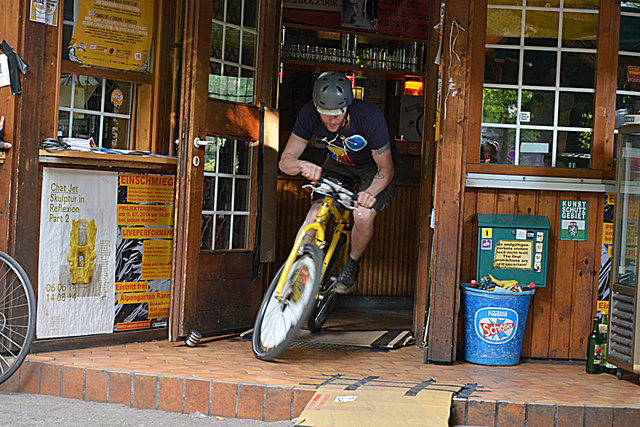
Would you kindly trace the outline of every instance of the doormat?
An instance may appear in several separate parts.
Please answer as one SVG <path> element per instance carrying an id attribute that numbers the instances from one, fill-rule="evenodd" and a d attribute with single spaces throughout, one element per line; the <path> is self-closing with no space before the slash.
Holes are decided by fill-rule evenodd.
<path id="1" fill-rule="evenodd" d="M 291 344 L 300 347 L 306 347 L 317 348 L 316 345 L 348 346 L 369 348 L 379 350 L 389 350 L 408 345 L 412 345 L 415 341 L 410 330 L 396 329 L 392 330 L 376 330 L 352 331 L 322 330 L 318 332 L 312 332 L 308 330 L 300 330 Z"/>
<path id="2" fill-rule="evenodd" d="M 292 347 L 331 350 L 352 351 L 386 351 L 408 345 L 413 345 L 415 341 L 410 330 L 398 329 L 389 330 L 363 331 L 347 331 L 323 330 L 315 333 L 305 329 L 301 329 L 293 340 L 289 345 Z M 240 340 L 251 340 L 253 328 L 240 334 Z"/>
<path id="3" fill-rule="evenodd" d="M 348 426 L 361 425 L 390 426 L 448 426 L 452 397 L 463 386 L 451 384 L 440 385 L 431 380 L 414 383 L 388 382 L 373 376 L 353 382 L 345 387 L 333 380 L 320 386 L 297 420 L 296 426 Z M 348 380 L 344 377 L 336 376 L 340 380 Z"/>

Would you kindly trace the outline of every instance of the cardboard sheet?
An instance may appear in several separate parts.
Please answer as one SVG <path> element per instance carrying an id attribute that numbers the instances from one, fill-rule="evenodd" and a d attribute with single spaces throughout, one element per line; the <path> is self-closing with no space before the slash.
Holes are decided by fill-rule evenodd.
<path id="1" fill-rule="evenodd" d="M 453 393 L 449 391 L 422 390 L 414 396 L 406 396 L 407 388 L 361 388 L 351 391 L 339 386 L 321 386 L 301 414 L 296 425 L 301 426 L 356 426 L 360 425 L 381 426 L 448 426 L 452 397 Z"/>

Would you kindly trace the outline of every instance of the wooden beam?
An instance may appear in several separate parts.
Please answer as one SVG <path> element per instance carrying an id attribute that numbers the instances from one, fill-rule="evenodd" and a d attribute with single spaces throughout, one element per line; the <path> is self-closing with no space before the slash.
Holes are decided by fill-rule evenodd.
<path id="1" fill-rule="evenodd" d="M 436 148 L 435 209 L 435 227 L 433 249 L 433 273 L 430 305 L 431 309 L 428 336 L 427 361 L 438 363 L 451 363 L 455 361 L 456 351 L 456 336 L 458 308 L 458 282 L 460 267 L 461 229 L 463 221 L 462 210 L 463 203 L 465 166 L 463 158 L 464 144 L 467 139 L 466 127 L 469 77 L 469 52 L 470 38 L 474 36 L 469 31 L 470 18 L 473 14 L 474 0 L 453 0 L 446 3 L 443 50 L 442 55 L 443 66 L 441 106 L 441 135 Z"/>

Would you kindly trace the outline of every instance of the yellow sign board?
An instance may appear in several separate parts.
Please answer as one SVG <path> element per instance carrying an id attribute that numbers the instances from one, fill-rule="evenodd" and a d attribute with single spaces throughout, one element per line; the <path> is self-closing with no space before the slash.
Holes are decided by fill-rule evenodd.
<path id="1" fill-rule="evenodd" d="M 493 267 L 495 269 L 516 269 L 527 270 L 532 268 L 533 241 L 501 240 L 496 244 Z"/>
<path id="2" fill-rule="evenodd" d="M 128 71 L 148 72 L 149 68 L 149 60 L 153 30 L 154 0 L 85 0 L 78 3 L 78 16 L 69 45 L 69 56 L 71 60 L 79 63 Z"/>

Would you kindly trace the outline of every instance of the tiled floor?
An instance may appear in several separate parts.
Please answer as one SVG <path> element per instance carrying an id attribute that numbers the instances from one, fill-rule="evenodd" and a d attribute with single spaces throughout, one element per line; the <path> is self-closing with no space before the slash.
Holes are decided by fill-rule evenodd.
<path id="1" fill-rule="evenodd" d="M 423 364 L 423 349 L 410 346 L 386 352 L 354 352 L 297 348 L 289 348 L 275 364 L 254 359 L 250 342 L 235 338 L 203 339 L 197 347 L 188 347 L 182 342 L 162 341 L 48 353 L 31 354 L 17 377 L 2 385 L 0 390 L 52 394 L 91 400 L 124 403 L 133 407 L 153 408 L 183 412 L 201 412 L 218 415 L 271 420 L 296 417 L 313 394 L 316 385 L 337 374 L 354 379 L 373 377 L 410 386 L 431 379 L 438 384 L 478 384 L 468 399 L 454 399 L 452 418 L 454 423 L 482 425 L 566 425 L 597 423 L 601 425 L 640 425 L 640 383 L 632 375 L 620 380 L 609 374 L 587 375 L 581 363 L 538 363 L 526 362 L 512 367 L 492 367 L 459 362 L 451 366 Z M 547 419 L 552 424 L 539 424 L 534 421 Z M 351 322 L 344 317 L 341 326 L 348 326 Z M 561 423 L 566 417 L 568 424 Z"/>

